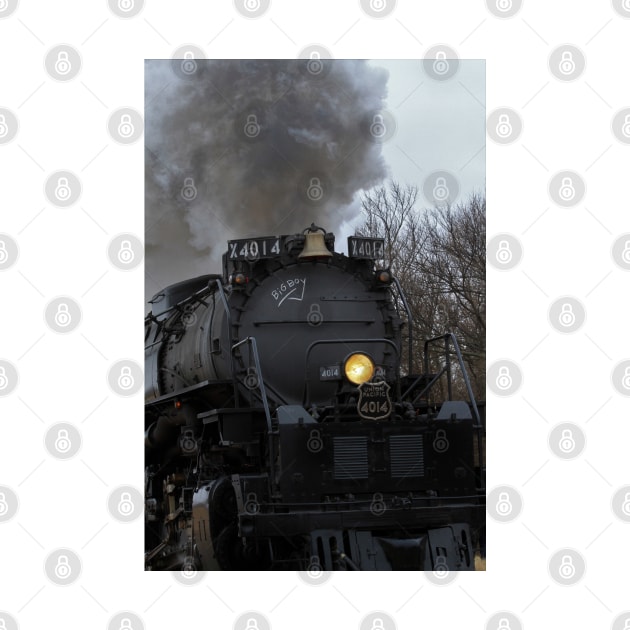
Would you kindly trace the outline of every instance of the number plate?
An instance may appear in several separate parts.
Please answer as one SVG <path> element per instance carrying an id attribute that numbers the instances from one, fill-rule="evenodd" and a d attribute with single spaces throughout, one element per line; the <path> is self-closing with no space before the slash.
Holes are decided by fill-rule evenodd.
<path id="1" fill-rule="evenodd" d="M 261 259 L 273 258 L 280 255 L 282 243 L 280 237 L 264 237 L 266 238 L 244 239 L 228 241 L 228 260 L 245 260 L 251 262 Z"/>
<path id="2" fill-rule="evenodd" d="M 338 365 L 331 366 L 320 366 L 320 381 L 326 381 L 337 380 L 341 379 L 341 367 Z"/>
<path id="3" fill-rule="evenodd" d="M 384 239 L 375 238 L 353 237 L 348 237 L 348 249 L 349 257 L 353 258 L 378 260 L 384 258 Z"/>
<path id="4" fill-rule="evenodd" d="M 359 399 L 357 405 L 357 411 L 360 417 L 369 420 L 381 420 L 389 417 L 392 411 L 392 403 L 389 394 L 390 386 L 384 381 L 379 381 L 375 382 L 365 382 L 358 386 L 359 392 Z"/>

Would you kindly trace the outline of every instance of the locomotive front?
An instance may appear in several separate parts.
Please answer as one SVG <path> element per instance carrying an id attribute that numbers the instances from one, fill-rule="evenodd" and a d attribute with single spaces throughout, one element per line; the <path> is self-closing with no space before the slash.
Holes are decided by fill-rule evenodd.
<path id="1" fill-rule="evenodd" d="M 203 569 L 429 570 L 433 569 L 472 570 L 473 552 L 483 526 L 483 482 L 480 455 L 475 463 L 474 435 L 480 445 L 481 425 L 474 400 L 435 402 L 429 397 L 436 375 L 401 374 L 401 318 L 396 305 L 406 305 L 403 293 L 388 269 L 375 268 L 384 257 L 383 240 L 349 237 L 348 256 L 334 252 L 334 236 L 313 225 L 303 234 L 229 241 L 221 275 L 206 276 L 169 287 L 154 297 L 147 320 L 146 361 L 147 567 L 154 570 Z"/>

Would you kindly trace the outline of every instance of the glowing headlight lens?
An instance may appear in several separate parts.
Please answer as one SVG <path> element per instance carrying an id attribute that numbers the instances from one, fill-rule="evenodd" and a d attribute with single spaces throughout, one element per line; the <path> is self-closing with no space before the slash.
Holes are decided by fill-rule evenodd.
<path id="1" fill-rule="evenodd" d="M 347 358 L 344 364 L 344 372 L 347 379 L 357 385 L 370 380 L 374 374 L 375 368 L 374 363 L 370 357 L 361 353 L 354 353 Z"/>

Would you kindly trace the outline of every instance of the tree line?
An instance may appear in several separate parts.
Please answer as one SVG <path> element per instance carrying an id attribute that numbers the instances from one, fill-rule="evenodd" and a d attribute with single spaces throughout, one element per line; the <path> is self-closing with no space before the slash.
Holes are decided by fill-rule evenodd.
<path id="1" fill-rule="evenodd" d="M 356 236 L 384 238 L 385 244 L 385 258 L 382 262 L 398 279 L 406 295 L 412 320 L 413 334 L 412 369 L 417 374 L 423 371 L 424 340 L 435 338 L 447 332 L 454 333 L 459 343 L 475 397 L 485 400 L 486 294 L 485 264 L 486 250 L 486 206 L 485 193 L 474 193 L 460 203 L 419 208 L 417 187 L 393 182 L 364 194 L 362 201 L 363 222 L 356 230 Z M 454 395 L 466 396 L 462 374 L 455 368 L 453 374 Z M 430 370 L 434 373 L 444 364 L 444 354 L 439 352 L 430 353 Z M 403 366 L 407 366 L 409 324 L 403 329 Z M 402 318 L 407 320 L 402 303 L 398 299 Z"/>

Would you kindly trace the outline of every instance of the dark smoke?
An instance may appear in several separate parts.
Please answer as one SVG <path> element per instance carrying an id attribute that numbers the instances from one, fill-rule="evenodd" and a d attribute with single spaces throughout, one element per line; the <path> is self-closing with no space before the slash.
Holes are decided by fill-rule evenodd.
<path id="1" fill-rule="evenodd" d="M 352 220 L 358 212 L 357 193 L 380 183 L 387 175 L 380 145 L 369 135 L 369 122 L 384 105 L 388 71 L 370 66 L 364 61 L 345 60 L 321 61 L 312 73 L 306 61 L 265 60 L 261 61 L 196 60 L 192 74 L 182 73 L 179 60 L 146 61 L 145 133 L 146 143 L 146 291 L 148 297 L 167 284 L 196 275 L 220 272 L 220 259 L 228 239 L 298 232 L 314 222 L 338 234 L 342 222 Z"/>

